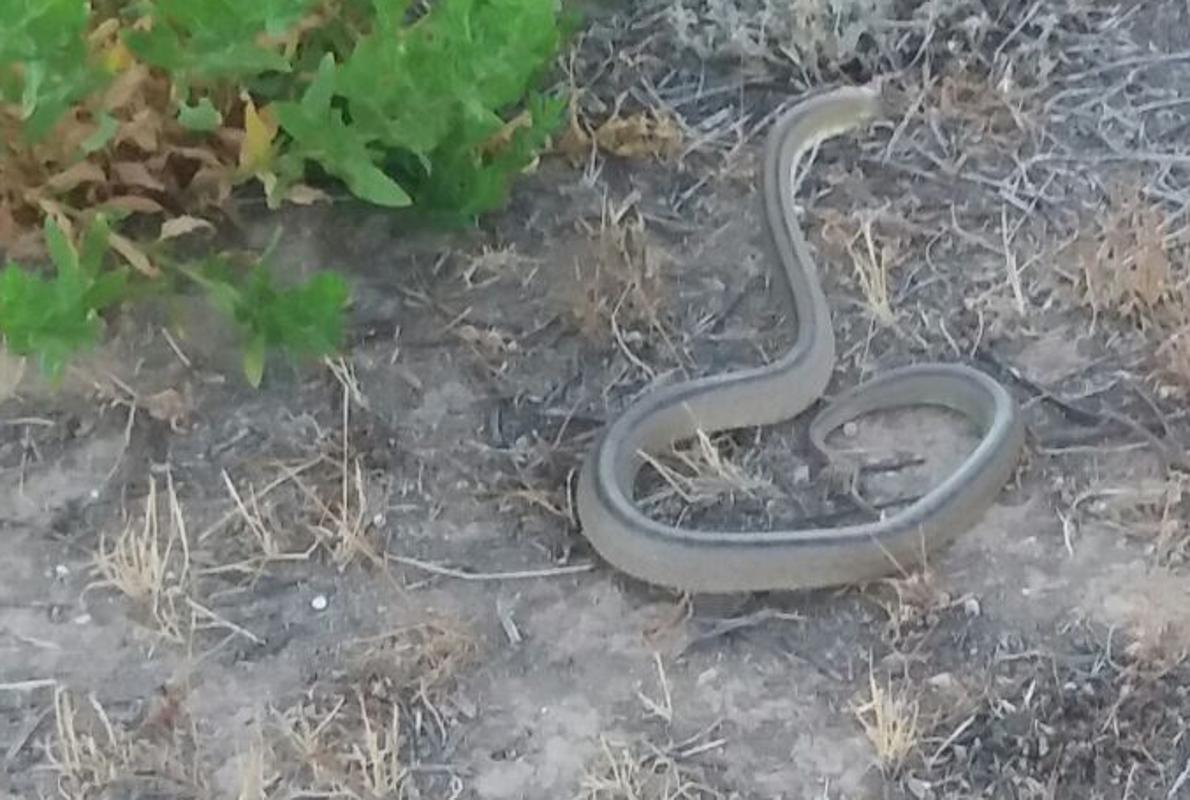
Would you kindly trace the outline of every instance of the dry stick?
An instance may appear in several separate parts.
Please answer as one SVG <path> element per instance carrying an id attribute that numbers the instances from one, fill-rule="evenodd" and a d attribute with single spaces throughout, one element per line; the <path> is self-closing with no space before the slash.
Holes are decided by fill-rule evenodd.
<path id="1" fill-rule="evenodd" d="M 552 568 L 503 572 L 468 572 L 409 557 L 389 554 L 384 556 L 389 560 L 434 574 L 461 580 L 481 582 L 486 581 L 521 580 L 556 577 L 590 571 L 594 568 L 594 564 L 588 563 Z"/>
<path id="2" fill-rule="evenodd" d="M 56 679 L 49 678 L 45 679 L 35 679 L 4 683 L 0 683 L 0 691 L 31 691 L 43 688 L 57 687 L 59 685 Z"/>

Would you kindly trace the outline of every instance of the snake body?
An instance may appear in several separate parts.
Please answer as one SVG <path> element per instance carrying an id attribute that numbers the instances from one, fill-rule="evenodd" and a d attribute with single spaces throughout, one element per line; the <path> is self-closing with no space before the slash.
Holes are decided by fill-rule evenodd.
<path id="1" fill-rule="evenodd" d="M 826 435 L 849 420 L 869 412 L 915 405 L 931 405 L 949 409 L 970 419 L 983 434 L 978 444 L 946 479 L 890 517 L 843 527 L 756 531 L 696 530 L 676 527 L 648 517 L 633 502 L 633 484 L 647 454 L 696 434 L 772 424 L 796 417 L 821 396 L 837 362 L 830 311 L 793 208 L 793 173 L 800 159 L 819 143 L 877 118 L 883 106 L 878 85 L 837 88 L 797 103 L 773 124 L 766 143 L 761 180 L 765 230 L 796 325 L 797 340 L 781 358 L 763 366 L 695 379 L 647 392 L 605 427 L 582 464 L 576 488 L 576 509 L 583 533 L 601 557 L 616 568 L 642 581 L 689 592 L 719 593 L 817 588 L 868 581 L 920 563 L 928 554 L 977 522 L 1014 472 L 1025 434 L 1018 408 L 1005 388 L 981 371 L 959 364 L 918 364 L 891 370 L 837 396 L 811 421 L 808 431 L 811 444 L 829 459 Z"/>

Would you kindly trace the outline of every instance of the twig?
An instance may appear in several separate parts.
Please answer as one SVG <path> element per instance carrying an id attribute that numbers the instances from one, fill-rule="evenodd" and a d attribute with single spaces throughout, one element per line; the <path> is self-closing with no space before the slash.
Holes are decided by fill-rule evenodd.
<path id="1" fill-rule="evenodd" d="M 1175 796 L 1190 778 L 1190 758 L 1188 758 L 1184 767 L 1171 786 L 1167 794 L 1167 800 L 1172 800 Z"/>
<path id="2" fill-rule="evenodd" d="M 520 580 L 555 577 L 592 571 L 594 564 L 588 563 L 552 568 L 503 572 L 470 572 L 404 556 L 390 555 L 384 556 L 389 560 L 434 574 L 469 581 L 487 581 Z"/>
<path id="3" fill-rule="evenodd" d="M 0 691 L 32 691 L 43 688 L 50 688 L 59 686 L 57 679 L 48 678 L 46 679 L 34 679 L 14 682 L 0 683 Z"/>

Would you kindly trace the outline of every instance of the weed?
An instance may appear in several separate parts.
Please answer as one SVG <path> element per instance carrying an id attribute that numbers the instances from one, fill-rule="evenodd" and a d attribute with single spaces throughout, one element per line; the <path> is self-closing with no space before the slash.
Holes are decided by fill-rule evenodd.
<path id="1" fill-rule="evenodd" d="M 1146 325 L 1151 324 L 1155 313 L 1164 301 L 1169 300 L 1173 282 L 1170 258 L 1165 243 L 1166 219 L 1160 207 L 1145 202 L 1139 185 L 1131 181 L 1122 181 L 1110 187 L 1107 211 L 1074 244 L 1082 276 L 1082 299 L 1094 315 L 1111 314 Z"/>
<path id="2" fill-rule="evenodd" d="M 129 524 L 110 546 L 105 536 L 101 535 L 98 552 L 95 558 L 95 570 L 101 578 L 100 586 L 110 586 L 147 611 L 152 624 L 161 634 L 174 643 L 183 643 L 187 638 L 192 622 L 187 601 L 190 579 L 190 550 L 184 521 L 171 479 L 168 485 L 169 518 L 163 534 L 160 518 L 156 480 L 150 479 L 142 525 Z"/>
<path id="3" fill-rule="evenodd" d="M 346 284 L 339 276 L 328 272 L 318 273 L 302 284 L 286 287 L 277 286 L 267 260 L 260 260 L 250 266 L 243 277 L 237 274 L 230 261 L 213 257 L 197 268 L 182 266 L 178 268 L 205 289 L 213 304 L 239 329 L 244 345 L 242 363 L 245 376 L 253 387 L 259 386 L 264 371 L 266 351 L 279 346 L 294 355 L 321 357 L 332 355 L 341 344 L 343 316 L 348 294 Z"/>
<path id="4" fill-rule="evenodd" d="M 863 703 L 855 706 L 854 711 L 875 751 L 878 762 L 882 769 L 888 772 L 894 772 L 902 766 L 907 758 L 917 748 L 919 737 L 918 719 L 919 711 L 917 703 L 905 693 L 882 687 L 877 683 L 874 671 L 869 669 L 869 699 Z"/>
<path id="5" fill-rule="evenodd" d="M 102 270 L 102 260 L 106 253 L 109 231 L 103 217 L 97 217 L 85 233 L 81 249 L 77 249 L 54 220 L 46 217 L 45 236 L 56 272 L 53 278 L 45 278 L 32 274 L 14 263 L 9 263 L 0 274 L 0 330 L 9 351 L 18 356 L 35 355 L 39 366 L 47 376 L 58 379 L 69 359 L 78 352 L 96 344 L 100 329 L 100 313 L 121 299 L 126 279 L 124 270 L 114 269 Z"/>
<path id="6" fill-rule="evenodd" d="M 63 0 L 17 0 L 0 40 L 0 248 L 27 258 L 43 254 L 31 233 L 46 219 L 46 244 L 59 273 L 55 283 L 30 277 L 12 263 L 0 279 L 0 331 L 16 354 L 34 353 L 51 374 L 98 336 L 97 313 L 122 299 L 123 272 L 98 269 L 107 246 L 147 279 L 162 276 L 143 244 L 100 226 L 82 260 L 96 268 L 77 278 L 63 239 L 47 222 L 88 219 L 97 209 L 122 217 L 161 217 L 161 243 L 211 224 L 200 215 L 223 203 L 237 184 L 259 180 L 271 208 L 285 201 L 311 203 L 328 195 L 303 183 L 309 177 L 338 179 L 359 199 L 387 207 L 409 207 L 431 221 L 465 222 L 504 203 L 512 179 L 533 162 L 562 118 L 566 100 L 530 91 L 567 34 L 553 0 L 444 0 L 423 13 L 406 0 L 341 3 L 310 0 L 267 0 L 242 7 L 227 0 L 89 4 Z M 337 344 L 345 288 L 335 277 L 320 274 L 304 286 L 279 289 L 265 268 L 252 269 L 233 282 L 219 259 L 189 273 L 245 333 L 244 372 L 255 387 L 261 381 L 266 347 L 280 345 L 302 355 L 327 356 Z"/>
<path id="7" fill-rule="evenodd" d="M 104 709 L 94 698 L 90 699 L 89 707 L 92 713 L 84 717 L 72 695 L 60 687 L 55 689 L 53 708 L 55 725 L 54 738 L 47 751 L 50 764 L 58 774 L 58 786 L 60 794 L 69 800 L 81 800 L 100 792 L 129 770 L 132 759 L 131 747 L 126 737 L 114 727 Z"/>
<path id="8" fill-rule="evenodd" d="M 648 754 L 642 755 L 626 744 L 613 743 L 601 735 L 600 740 L 601 753 L 597 763 L 582 779 L 578 800 L 716 800 L 723 796 L 711 787 L 692 777 L 692 771 L 658 749 L 650 746 Z"/>
<path id="9" fill-rule="evenodd" d="M 827 208 L 821 215 L 824 220 L 821 232 L 822 239 L 834 252 L 846 255 L 852 262 L 866 305 L 874 317 L 883 324 L 890 325 L 896 320 L 889 296 L 889 269 L 904 261 L 906 248 L 903 239 L 890 233 L 876 231 L 876 224 L 880 219 L 880 213 L 872 211 L 855 212 L 849 216 Z"/>

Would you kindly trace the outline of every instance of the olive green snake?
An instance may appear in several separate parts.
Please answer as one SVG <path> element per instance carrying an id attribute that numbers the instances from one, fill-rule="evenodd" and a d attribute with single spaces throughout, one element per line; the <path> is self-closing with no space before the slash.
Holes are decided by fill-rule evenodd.
<path id="1" fill-rule="evenodd" d="M 642 456 L 698 434 L 774 424 L 796 417 L 819 399 L 831 379 L 837 356 L 830 311 L 805 239 L 794 216 L 793 175 L 799 160 L 821 142 L 876 119 L 885 107 L 881 88 L 876 83 L 830 90 L 796 103 L 773 123 L 766 142 L 761 177 L 764 227 L 795 322 L 797 338 L 785 355 L 765 365 L 704 377 L 647 391 L 603 429 L 580 467 L 574 502 L 582 532 L 605 562 L 638 580 L 687 592 L 718 593 L 806 589 L 866 582 L 912 567 L 978 521 L 1013 474 L 1024 439 L 1024 425 L 1014 399 L 1002 385 L 983 372 L 962 364 L 926 363 L 892 369 L 834 397 L 809 423 L 810 444 L 830 459 L 826 436 L 847 422 L 867 413 L 915 405 L 943 407 L 971 420 L 982 434 L 978 444 L 944 480 L 896 512 L 877 520 L 832 528 L 744 531 L 679 528 L 647 516 L 633 501 L 634 483 L 644 461 Z"/>

